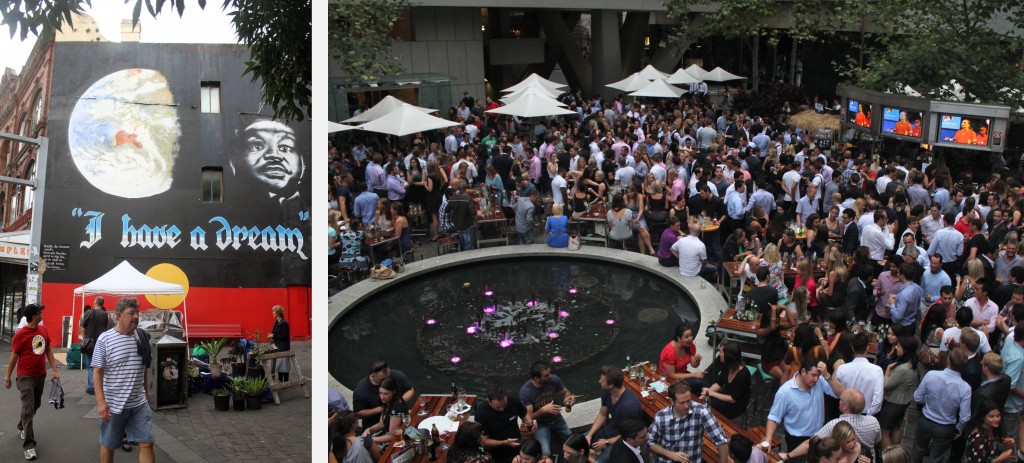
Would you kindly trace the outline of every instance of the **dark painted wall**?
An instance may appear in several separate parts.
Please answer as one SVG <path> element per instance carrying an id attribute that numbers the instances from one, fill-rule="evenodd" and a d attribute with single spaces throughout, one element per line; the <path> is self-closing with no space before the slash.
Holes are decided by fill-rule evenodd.
<path id="1" fill-rule="evenodd" d="M 68 245 L 66 271 L 49 267 L 44 275 L 44 283 L 85 283 L 103 274 L 123 259 L 130 259 L 142 273 L 156 263 L 167 262 L 182 268 L 192 286 L 223 287 L 281 287 L 289 285 L 309 285 L 311 246 L 309 207 L 310 124 L 287 122 L 294 133 L 296 159 L 286 166 L 296 179 L 280 197 L 270 194 L 267 186 L 249 177 L 232 174 L 231 159 L 239 160 L 250 146 L 240 133 L 262 115 L 267 119 L 273 113 L 262 106 L 259 84 L 242 75 L 249 50 L 235 45 L 56 43 L 48 125 L 50 138 L 42 239 L 43 245 Z M 180 126 L 179 147 L 168 190 L 139 199 L 111 193 L 105 184 L 95 185 L 76 164 L 69 138 L 89 140 L 94 156 L 97 151 L 102 164 L 89 172 L 117 169 L 118 178 L 130 180 L 140 175 L 121 175 L 121 166 L 133 163 L 138 152 L 125 145 L 158 146 L 165 154 L 172 150 L 145 137 L 175 117 L 147 121 L 148 105 L 170 107 Z M 112 112 L 95 110 L 84 119 L 97 121 L 95 131 L 82 131 L 82 117 L 75 117 L 78 130 L 68 135 L 75 105 L 91 103 L 83 95 L 106 75 L 136 68 L 160 72 L 173 98 L 173 105 L 155 104 L 144 96 L 128 98 L 118 91 L 108 92 L 107 97 L 121 101 Z M 176 246 L 122 243 L 123 215 L 129 216 L 132 227 L 174 225 L 181 232 Z M 204 166 L 224 167 L 224 203 L 201 202 L 201 171 Z M 200 114 L 200 82 L 220 81 L 221 113 Z M 222 229 L 218 216 L 235 228 L 225 235 L 240 239 L 225 248 L 218 246 L 217 231 Z M 90 211 L 103 214 L 99 237 L 89 231 Z M 197 227 L 205 232 L 205 249 L 195 249 L 189 235 Z M 116 129 L 117 140 L 109 139 Z"/>

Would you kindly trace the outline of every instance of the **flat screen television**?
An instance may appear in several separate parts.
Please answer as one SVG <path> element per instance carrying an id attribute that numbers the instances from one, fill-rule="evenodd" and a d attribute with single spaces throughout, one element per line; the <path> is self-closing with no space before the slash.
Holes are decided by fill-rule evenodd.
<path id="1" fill-rule="evenodd" d="M 989 146 L 989 132 L 991 125 L 991 120 L 986 118 L 980 117 L 951 114 L 940 114 L 939 119 L 940 123 L 938 137 L 939 142 L 969 145 Z"/>
<path id="2" fill-rule="evenodd" d="M 883 106 L 882 132 L 885 133 L 917 138 L 922 138 L 923 113 L 919 111 L 909 110 L 887 106 Z"/>
<path id="3" fill-rule="evenodd" d="M 871 113 L 872 109 L 870 103 L 865 103 L 858 100 L 850 99 L 848 101 L 848 109 L 847 114 L 848 122 L 864 128 L 870 128 L 871 124 Z"/>

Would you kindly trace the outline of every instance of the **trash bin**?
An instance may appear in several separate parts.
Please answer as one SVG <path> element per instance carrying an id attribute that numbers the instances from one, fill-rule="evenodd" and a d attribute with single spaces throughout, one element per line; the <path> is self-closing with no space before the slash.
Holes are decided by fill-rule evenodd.
<path id="1" fill-rule="evenodd" d="M 66 353 L 66 366 L 68 370 L 75 370 L 82 369 L 84 359 L 81 353 L 80 344 L 75 343 L 70 346 Z"/>

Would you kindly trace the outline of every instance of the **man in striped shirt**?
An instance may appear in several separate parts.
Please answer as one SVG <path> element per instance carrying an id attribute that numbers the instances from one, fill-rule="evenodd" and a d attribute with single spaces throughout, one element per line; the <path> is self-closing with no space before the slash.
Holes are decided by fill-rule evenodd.
<path id="1" fill-rule="evenodd" d="M 112 463 L 114 450 L 121 446 L 122 437 L 126 435 L 129 441 L 138 442 L 140 447 L 139 462 L 155 462 L 153 447 L 152 412 L 148 404 L 148 369 L 137 344 L 136 331 L 139 321 L 139 306 L 136 298 L 120 298 L 116 307 L 117 325 L 112 329 L 102 333 L 96 342 L 92 362 L 96 397 L 99 415 L 102 421 L 100 425 L 100 455 L 102 463 Z M 148 343 L 148 337 L 140 337 L 141 342 Z"/>

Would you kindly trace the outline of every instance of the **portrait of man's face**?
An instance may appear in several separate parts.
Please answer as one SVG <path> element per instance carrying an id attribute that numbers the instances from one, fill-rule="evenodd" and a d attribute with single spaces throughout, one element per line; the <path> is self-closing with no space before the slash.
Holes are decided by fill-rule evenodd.
<path id="1" fill-rule="evenodd" d="M 277 121 L 259 120 L 246 127 L 242 135 L 242 153 L 231 160 L 232 167 L 236 172 L 250 177 L 267 187 L 268 191 L 275 194 L 284 194 L 294 188 L 304 172 L 304 161 L 296 149 L 296 137 L 293 129 Z"/>

